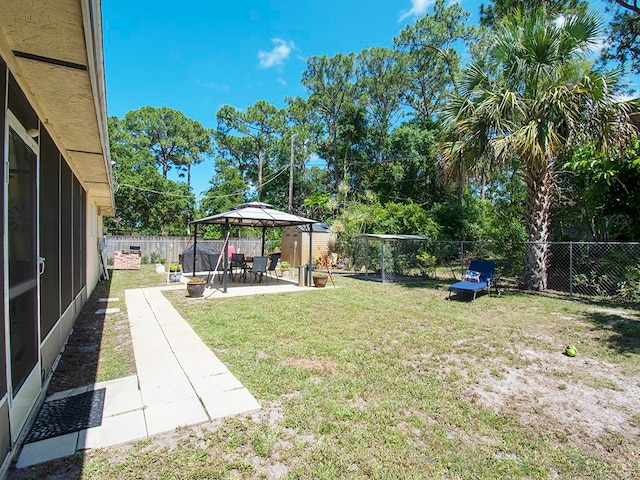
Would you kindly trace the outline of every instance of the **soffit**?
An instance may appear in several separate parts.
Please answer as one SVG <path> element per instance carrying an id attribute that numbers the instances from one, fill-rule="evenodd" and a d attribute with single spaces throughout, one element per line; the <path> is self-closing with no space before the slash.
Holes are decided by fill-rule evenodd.
<path id="1" fill-rule="evenodd" d="M 92 75 L 103 76 L 103 69 L 101 63 L 101 30 L 95 31 L 95 25 L 101 23 L 99 18 L 88 26 L 93 30 L 85 37 L 85 24 L 81 0 L 0 0 L 0 29 L 4 42 L 13 54 L 11 70 L 35 106 L 42 121 L 64 154 L 77 177 L 94 198 L 101 199 L 98 205 L 103 213 L 109 214 L 113 209 L 112 176 L 107 141 L 103 138 L 106 133 L 106 116 L 100 108 L 104 103 L 103 92 L 94 91 L 96 83 L 92 81 Z M 98 7 L 91 8 L 88 1 L 84 1 L 89 14 L 100 15 Z M 99 49 L 98 61 L 95 56 L 89 57 L 88 52 L 95 52 Z M 96 39 L 88 48 L 86 38 Z"/>

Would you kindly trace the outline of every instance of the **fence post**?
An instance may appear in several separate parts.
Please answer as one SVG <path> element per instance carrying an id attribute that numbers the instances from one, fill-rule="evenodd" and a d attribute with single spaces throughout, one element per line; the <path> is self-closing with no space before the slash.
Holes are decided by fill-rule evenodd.
<path id="1" fill-rule="evenodd" d="M 569 281 L 570 295 L 573 295 L 573 250 L 572 245 L 573 247 L 573 243 L 571 240 L 569 243 Z"/>
<path id="2" fill-rule="evenodd" d="M 386 241 L 382 240 L 381 245 L 381 283 L 385 283 L 385 242 Z"/>

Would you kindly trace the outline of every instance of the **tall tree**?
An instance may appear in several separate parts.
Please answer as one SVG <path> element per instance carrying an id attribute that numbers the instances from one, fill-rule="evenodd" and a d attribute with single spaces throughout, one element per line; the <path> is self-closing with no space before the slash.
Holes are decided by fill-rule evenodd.
<path id="1" fill-rule="evenodd" d="M 377 193 L 381 203 L 409 201 L 428 207 L 432 206 L 435 201 L 441 200 L 444 194 L 435 150 L 437 131 L 434 125 L 427 122 L 420 122 L 414 120 L 398 126 L 388 136 L 387 160 L 369 174 L 369 182 L 364 185 Z"/>
<path id="2" fill-rule="evenodd" d="M 486 5 L 481 3 L 480 10 L 480 19 L 481 25 L 488 27 L 494 27 L 504 17 L 516 10 L 523 12 L 540 8 L 544 8 L 549 16 L 553 18 L 571 13 L 585 13 L 588 7 L 588 2 L 583 0 L 493 0 Z"/>
<path id="3" fill-rule="evenodd" d="M 381 163 L 385 157 L 385 147 L 390 130 L 402 116 L 403 108 L 400 100 L 406 89 L 407 80 L 405 58 L 392 50 L 381 47 L 374 47 L 363 51 L 356 57 L 356 84 L 359 102 L 363 105 L 367 113 L 368 122 L 373 133 L 372 143 L 373 149 L 371 156 Z"/>
<path id="4" fill-rule="evenodd" d="M 210 186 L 200 204 L 200 209 L 203 215 L 207 216 L 226 211 L 238 204 L 246 202 L 249 196 L 249 186 L 245 183 L 239 170 L 225 159 L 221 158 L 217 158 L 215 164 L 216 175 L 210 181 Z"/>
<path id="5" fill-rule="evenodd" d="M 456 49 L 473 38 L 475 30 L 465 25 L 470 14 L 462 9 L 458 3 L 450 3 L 447 7 L 444 0 L 437 0 L 433 6 L 433 13 L 425 15 L 414 24 L 407 25 L 393 41 L 396 48 L 408 56 L 409 84 L 404 100 L 407 105 L 412 108 L 415 115 L 431 121 L 433 116 L 437 112 L 454 86 L 454 80 L 459 71 L 461 58 Z"/>
<path id="6" fill-rule="evenodd" d="M 563 171 L 559 176 L 563 186 L 562 195 L 563 205 L 554 212 L 554 232 L 557 237 L 576 240 L 615 241 L 632 241 L 640 238 L 640 135 L 624 149 L 611 155 L 604 155 L 600 152 L 595 151 L 592 144 L 587 144 L 574 153 L 571 160 L 564 165 Z"/>
<path id="7" fill-rule="evenodd" d="M 105 219 L 105 225 L 113 231 L 152 235 L 184 235 L 188 227 L 188 221 L 192 219 L 195 206 L 195 199 L 184 182 L 176 182 L 163 177 L 158 170 L 153 156 L 149 150 L 134 148 L 135 143 L 122 122 L 115 117 L 109 117 L 109 130 L 111 157 L 114 162 L 116 216 L 113 220 Z"/>
<path id="8" fill-rule="evenodd" d="M 166 178 L 171 168 L 184 168 L 187 172 L 187 185 L 190 189 L 191 182 L 190 173 L 192 164 L 201 163 L 212 149 L 210 132 L 197 121 L 189 119 L 180 112 L 166 107 L 158 108 L 147 106 L 126 114 L 124 118 L 124 125 L 131 137 L 133 148 L 150 151 L 155 161 L 161 167 L 163 177 Z"/>
<path id="9" fill-rule="evenodd" d="M 525 219 L 529 242 L 525 262 L 525 280 L 528 288 L 545 290 L 547 283 L 548 242 L 552 193 L 558 164 L 574 145 L 583 143 L 589 136 L 603 148 L 625 140 L 632 132 L 628 105 L 615 101 L 613 86 L 618 78 L 586 67 L 585 57 L 596 44 L 603 25 L 596 14 L 588 13 L 568 17 L 565 22 L 554 22 L 543 8 L 524 13 L 518 12 L 504 18 L 496 28 L 494 56 L 498 67 L 497 76 L 489 76 L 473 63 L 466 71 L 460 86 L 460 94 L 454 97 L 445 110 L 446 129 L 457 139 L 440 150 L 450 162 L 469 150 L 489 151 L 498 159 L 516 158 L 526 186 Z"/>
<path id="10" fill-rule="evenodd" d="M 639 0 L 607 0 L 609 4 L 607 10 L 613 14 L 610 24 L 607 46 L 603 51 L 603 60 L 613 60 L 623 65 L 628 65 L 630 71 L 635 74 L 640 74 L 640 5 Z"/>
<path id="11" fill-rule="evenodd" d="M 338 164 L 339 134 L 340 119 L 347 105 L 353 102 L 353 96 L 355 68 L 355 55 L 351 54 L 346 55 L 338 54 L 333 57 L 315 56 L 308 59 L 306 69 L 302 75 L 302 82 L 309 94 L 309 103 L 317 110 L 325 125 L 329 146 L 329 154 L 326 159 L 329 178 L 336 190 L 341 177 Z"/>
<path id="12" fill-rule="evenodd" d="M 216 138 L 219 147 L 224 155 L 234 160 L 246 180 L 250 180 L 257 192 L 257 196 L 260 200 L 263 190 L 263 174 L 267 162 L 277 157 L 277 141 L 284 133 L 286 126 L 286 113 L 265 101 L 261 100 L 248 107 L 244 112 L 227 105 L 220 108 L 216 115 L 218 124 Z"/>

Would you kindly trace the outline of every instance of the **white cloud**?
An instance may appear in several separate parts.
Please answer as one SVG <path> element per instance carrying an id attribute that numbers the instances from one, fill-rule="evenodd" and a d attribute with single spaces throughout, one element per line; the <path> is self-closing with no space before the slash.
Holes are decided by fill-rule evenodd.
<path id="1" fill-rule="evenodd" d="M 282 78 L 278 78 L 277 81 L 284 86 L 287 86 L 287 84 L 286 80 Z"/>
<path id="2" fill-rule="evenodd" d="M 210 82 L 202 81 L 200 79 L 196 79 L 195 84 L 201 87 L 227 92 L 231 90 L 230 86 L 226 84 L 218 84 Z"/>
<path id="3" fill-rule="evenodd" d="M 291 53 L 295 48 L 294 42 L 290 41 L 286 41 L 275 37 L 272 41 L 275 45 L 271 51 L 266 51 L 260 50 L 258 53 L 259 64 L 260 68 L 270 68 L 277 65 L 282 65 L 289 57 Z"/>
<path id="4" fill-rule="evenodd" d="M 567 18 L 564 14 L 560 14 L 559 16 L 555 18 L 554 23 L 557 28 L 562 28 L 566 25 L 567 19 Z"/>
<path id="5" fill-rule="evenodd" d="M 412 8 L 408 11 L 403 11 L 398 21 L 401 22 L 407 18 L 413 16 L 421 16 L 425 14 L 429 6 L 431 6 L 434 2 L 434 0 L 411 0 Z"/>
<path id="6" fill-rule="evenodd" d="M 623 94 L 614 96 L 614 101 L 619 102 L 628 102 L 634 100 L 638 98 L 638 91 L 633 91 L 628 94 Z"/>

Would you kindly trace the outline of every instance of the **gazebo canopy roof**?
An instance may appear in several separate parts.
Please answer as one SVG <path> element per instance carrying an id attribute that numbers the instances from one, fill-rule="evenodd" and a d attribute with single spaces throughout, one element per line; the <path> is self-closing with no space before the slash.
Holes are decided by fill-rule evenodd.
<path id="1" fill-rule="evenodd" d="M 271 205 L 259 202 L 251 202 L 249 203 L 241 204 L 234 207 L 229 211 L 192 221 L 191 224 L 215 224 L 224 225 L 228 223 L 231 226 L 268 227 L 280 227 L 318 223 L 317 221 L 288 213 L 274 209 Z"/>

